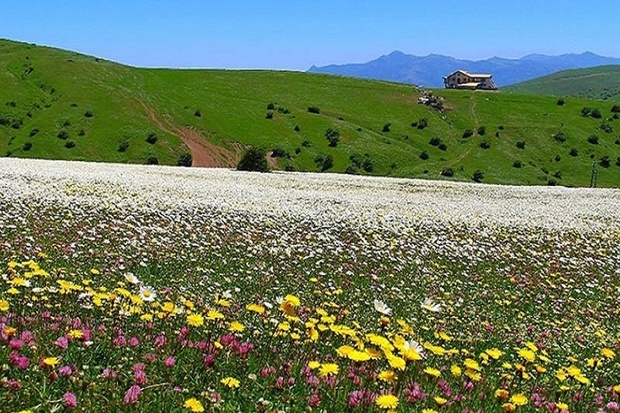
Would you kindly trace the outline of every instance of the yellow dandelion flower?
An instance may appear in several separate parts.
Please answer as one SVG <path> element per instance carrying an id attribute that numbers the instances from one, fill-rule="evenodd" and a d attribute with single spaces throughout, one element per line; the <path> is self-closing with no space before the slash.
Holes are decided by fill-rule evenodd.
<path id="1" fill-rule="evenodd" d="M 291 326 L 289 322 L 285 321 L 280 323 L 279 322 L 277 329 L 283 331 L 289 331 L 291 328 Z"/>
<path id="2" fill-rule="evenodd" d="M 356 350 L 352 347 L 348 345 L 342 345 L 344 346 L 340 346 L 336 351 L 337 354 L 342 357 L 346 357 L 352 352 Z"/>
<path id="3" fill-rule="evenodd" d="M 383 394 L 385 395 L 380 395 L 376 400 L 376 404 L 379 408 L 386 409 L 396 409 L 398 405 L 399 401 L 398 397 L 394 395 L 390 394 Z"/>
<path id="4" fill-rule="evenodd" d="M 140 316 L 140 319 L 147 322 L 152 322 L 153 320 L 153 315 L 151 314 L 144 314 Z"/>
<path id="5" fill-rule="evenodd" d="M 451 369 L 450 369 L 453 376 L 458 377 L 462 374 L 462 369 L 457 365 L 455 364 L 451 366 Z"/>
<path id="6" fill-rule="evenodd" d="M 480 371 L 480 367 L 477 361 L 473 359 L 469 358 L 467 358 L 464 363 L 466 368 L 472 370 Z"/>
<path id="7" fill-rule="evenodd" d="M 507 390 L 503 389 L 497 389 L 495 392 L 495 397 L 500 400 L 504 400 L 508 397 L 509 393 Z"/>
<path id="8" fill-rule="evenodd" d="M 567 377 L 566 372 L 563 370 L 565 369 L 561 369 L 556 372 L 556 378 L 561 381 L 565 381 Z"/>
<path id="9" fill-rule="evenodd" d="M 488 354 L 492 359 L 496 360 L 504 354 L 502 351 L 496 348 L 494 348 L 492 349 L 486 350 L 486 354 Z"/>
<path id="10" fill-rule="evenodd" d="M 71 338 L 76 339 L 80 339 L 84 337 L 84 334 L 82 330 L 76 329 L 71 329 L 68 334 Z"/>
<path id="11" fill-rule="evenodd" d="M 186 399 L 184 406 L 184 407 L 192 412 L 196 412 L 201 413 L 199 412 L 204 412 L 204 408 L 201 402 L 199 401 L 195 398 L 191 398 L 187 400 Z"/>
<path id="12" fill-rule="evenodd" d="M 314 370 L 320 367 L 321 365 L 321 363 L 317 361 L 310 361 L 308 364 L 308 368 L 311 368 L 309 369 Z"/>
<path id="13" fill-rule="evenodd" d="M 319 335 L 318 331 L 314 328 L 309 328 L 307 332 L 307 334 L 311 341 L 318 341 L 319 337 Z"/>
<path id="14" fill-rule="evenodd" d="M 231 304 L 230 301 L 222 298 L 218 300 L 217 300 L 216 304 L 220 306 L 228 308 Z"/>
<path id="15" fill-rule="evenodd" d="M 241 322 L 237 321 L 232 321 L 229 326 L 229 330 L 233 332 L 241 332 L 245 330 L 245 327 Z"/>
<path id="16" fill-rule="evenodd" d="M 379 379 L 386 382 L 395 382 L 396 380 L 396 375 L 394 371 L 392 370 L 384 370 L 386 371 L 381 371 L 378 376 Z"/>
<path id="17" fill-rule="evenodd" d="M 387 358 L 388 362 L 391 367 L 402 371 L 405 370 L 406 366 L 406 362 L 403 358 L 390 354 L 385 356 L 387 356 Z"/>
<path id="18" fill-rule="evenodd" d="M 166 313 L 171 313 L 175 312 L 176 308 L 176 306 L 173 302 L 167 301 L 162 306 L 162 311 Z"/>
<path id="19" fill-rule="evenodd" d="M 339 367 L 337 364 L 333 363 L 324 363 L 323 365 L 322 363 L 319 371 L 319 375 L 323 377 L 334 375 L 337 375 L 339 371 Z"/>
<path id="20" fill-rule="evenodd" d="M 370 360 L 371 358 L 369 354 L 364 351 L 362 351 L 354 350 L 347 354 L 347 356 L 350 360 L 359 362 L 366 361 Z"/>
<path id="21" fill-rule="evenodd" d="M 608 348 L 603 348 L 601 351 L 601 353 L 602 357 L 610 359 L 614 359 L 616 356 L 616 355 L 614 351 Z"/>
<path id="22" fill-rule="evenodd" d="M 430 367 L 428 367 L 424 369 L 424 372 L 431 376 L 436 378 L 437 377 L 441 376 L 441 374 L 440 370 Z"/>
<path id="23" fill-rule="evenodd" d="M 423 408 L 422 413 L 439 413 L 436 410 L 432 409 L 424 409 Z"/>
<path id="24" fill-rule="evenodd" d="M 574 376 L 575 380 L 582 384 L 587 385 L 591 384 L 590 383 L 590 380 L 582 374 L 579 374 Z"/>
<path id="25" fill-rule="evenodd" d="M 56 366 L 59 362 L 59 359 L 56 357 L 48 357 L 43 360 L 43 364 L 47 366 L 52 367 Z"/>
<path id="26" fill-rule="evenodd" d="M 187 324 L 194 327 L 199 327 L 203 325 L 204 323 L 204 318 L 201 314 L 192 313 L 186 317 Z"/>
<path id="27" fill-rule="evenodd" d="M 221 383 L 229 388 L 238 388 L 240 384 L 239 380 L 235 379 L 237 378 L 230 377 L 226 377 L 221 380 Z"/>
<path id="28" fill-rule="evenodd" d="M 558 402 L 555 407 L 561 411 L 568 411 L 569 409 L 569 408 L 568 404 L 560 402 Z"/>
<path id="29" fill-rule="evenodd" d="M 528 399 L 525 395 L 518 393 L 520 394 L 516 394 L 511 397 L 510 400 L 514 405 L 518 406 L 522 406 L 527 404 L 528 403 Z"/>
<path id="30" fill-rule="evenodd" d="M 514 412 L 516 409 L 516 405 L 512 403 L 506 403 L 502 404 L 502 411 L 507 413 Z"/>
<path id="31" fill-rule="evenodd" d="M 532 342 L 527 342 L 526 341 L 525 346 L 531 350 L 531 351 L 536 352 L 538 351 L 538 347 Z"/>
<path id="32" fill-rule="evenodd" d="M 254 313 L 263 314 L 265 311 L 265 307 L 261 306 L 263 305 L 255 304 L 248 304 L 245 308 L 246 310 L 256 312 Z"/>
<path id="33" fill-rule="evenodd" d="M 613 388 L 613 391 L 618 394 L 620 394 L 620 383 L 619 385 L 615 385 Z"/>
<path id="34" fill-rule="evenodd" d="M 581 369 L 573 365 L 571 365 L 566 369 L 568 374 L 573 377 L 574 377 L 581 374 Z"/>
<path id="35" fill-rule="evenodd" d="M 214 320 L 223 319 L 225 318 L 223 314 L 215 310 L 209 310 L 207 314 L 207 318 L 210 320 Z"/>
<path id="36" fill-rule="evenodd" d="M 436 396 L 435 398 L 434 396 L 434 401 L 440 406 L 441 406 L 445 405 L 448 401 L 448 400 L 442 397 L 438 396 Z"/>
<path id="37" fill-rule="evenodd" d="M 533 362 L 536 358 L 536 354 L 531 349 L 527 348 L 523 348 L 518 351 L 519 355 L 528 362 Z"/>
<path id="38" fill-rule="evenodd" d="M 8 301 L 3 299 L 1 299 L 0 302 L 0 311 L 1 311 L 5 312 L 9 310 L 10 306 Z"/>

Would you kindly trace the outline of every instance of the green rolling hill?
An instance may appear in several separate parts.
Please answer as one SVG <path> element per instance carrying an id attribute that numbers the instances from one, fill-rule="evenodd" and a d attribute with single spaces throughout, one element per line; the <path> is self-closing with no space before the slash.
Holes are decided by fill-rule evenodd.
<path id="1" fill-rule="evenodd" d="M 610 65 L 591 68 L 569 70 L 558 72 L 553 74 L 528 81 L 508 86 L 503 89 L 515 93 L 526 94 L 545 95 L 578 97 L 596 99 L 620 99 L 620 65 Z"/>
<path id="2" fill-rule="evenodd" d="M 191 150 L 198 166 L 234 166 L 245 148 L 258 145 L 285 155 L 272 159 L 274 168 L 303 171 L 318 171 L 317 158 L 333 157 L 333 166 L 328 172 L 358 171 L 364 174 L 471 181 L 475 171 L 482 171 L 482 183 L 589 186 L 593 163 L 598 170 L 598 186 L 620 187 L 620 122 L 613 117 L 611 101 L 566 98 L 563 106 L 556 105 L 557 98 L 510 93 L 433 90 L 443 100 L 444 112 L 419 103 L 420 91 L 408 85 L 306 73 L 271 71 L 187 70 L 134 68 L 71 52 L 4 40 L 0 42 L 0 156 L 134 163 L 156 162 L 174 166 L 182 155 Z M 324 133 L 330 128 L 340 132 L 340 140 L 336 147 L 330 147 Z M 602 118 L 581 115 L 583 107 L 598 108 Z M 319 114 L 307 111 L 310 106 L 319 108 Z M 463 139 L 466 129 L 475 133 Z M 352 156 L 360 166 L 353 167 Z"/>

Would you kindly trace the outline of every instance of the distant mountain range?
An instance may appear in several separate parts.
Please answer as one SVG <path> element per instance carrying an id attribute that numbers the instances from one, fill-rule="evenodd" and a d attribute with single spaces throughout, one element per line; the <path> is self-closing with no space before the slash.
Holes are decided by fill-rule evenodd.
<path id="1" fill-rule="evenodd" d="M 600 56 L 590 52 L 579 54 L 565 54 L 557 56 L 551 56 L 536 54 L 531 54 L 519 59 L 508 59 L 496 57 L 485 60 L 474 61 L 457 59 L 452 57 L 434 54 L 422 57 L 406 54 L 399 51 L 395 51 L 369 62 L 356 64 L 332 65 L 320 67 L 312 66 L 307 72 L 322 73 L 407 83 L 430 87 L 443 87 L 443 77 L 457 70 L 462 69 L 474 73 L 488 73 L 492 74 L 496 84 L 501 87 L 525 81 L 569 69 L 586 68 L 604 65 L 620 65 L 620 58 L 616 58 Z"/>

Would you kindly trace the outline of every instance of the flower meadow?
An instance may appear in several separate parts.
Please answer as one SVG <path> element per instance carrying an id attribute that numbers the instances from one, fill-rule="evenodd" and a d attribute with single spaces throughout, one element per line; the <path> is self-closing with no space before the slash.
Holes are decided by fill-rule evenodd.
<path id="1" fill-rule="evenodd" d="M 620 409 L 620 190 L 497 186 L 350 176 L 285 173 L 257 174 L 218 169 L 189 169 L 52 161 L 4 159 L 0 160 L 0 411 L 285 412 L 614 412 Z"/>

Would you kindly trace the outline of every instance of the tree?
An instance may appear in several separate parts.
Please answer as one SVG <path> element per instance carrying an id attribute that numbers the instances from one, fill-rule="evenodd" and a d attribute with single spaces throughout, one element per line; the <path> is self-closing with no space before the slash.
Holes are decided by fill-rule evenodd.
<path id="1" fill-rule="evenodd" d="M 256 147 L 252 147 L 246 151 L 237 166 L 237 170 L 244 171 L 266 172 L 270 171 L 266 158 L 266 149 Z"/>
<path id="2" fill-rule="evenodd" d="M 330 128 L 326 130 L 325 135 L 325 136 L 329 142 L 329 146 L 332 147 L 336 147 L 340 139 L 340 133 L 336 130 Z"/>
<path id="3" fill-rule="evenodd" d="M 322 155 L 317 155 L 314 160 L 315 163 L 321 172 L 323 172 L 333 167 L 333 157 L 330 155 L 324 155 L 320 154 Z"/>
<path id="4" fill-rule="evenodd" d="M 177 166 L 191 167 L 193 159 L 191 153 L 187 152 L 181 154 L 177 162 Z"/>
<path id="5" fill-rule="evenodd" d="M 484 173 L 482 171 L 478 170 L 477 170 L 473 173 L 472 180 L 479 183 L 482 181 L 484 177 Z"/>

